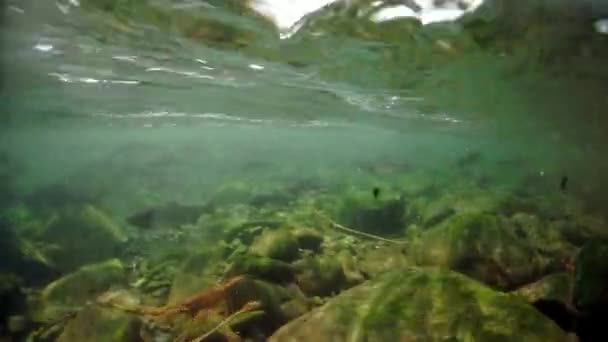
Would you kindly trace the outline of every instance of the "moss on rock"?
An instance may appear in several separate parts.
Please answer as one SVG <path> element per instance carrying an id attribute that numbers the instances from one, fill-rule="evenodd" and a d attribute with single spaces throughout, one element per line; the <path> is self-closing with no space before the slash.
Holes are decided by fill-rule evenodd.
<path id="1" fill-rule="evenodd" d="M 596 240 L 592 240 L 585 244 L 576 258 L 575 267 L 574 300 L 577 307 L 585 311 L 590 311 L 599 308 L 606 308 L 608 305 L 608 241 Z"/>
<path id="2" fill-rule="evenodd" d="M 117 256 L 122 246 L 127 240 L 127 236 L 122 227 L 101 210 L 91 205 L 86 205 L 79 208 L 63 212 L 41 233 L 40 238 L 47 244 L 57 247 L 44 251 L 50 261 L 61 271 L 68 272 L 73 270 L 84 264 L 97 262 Z"/>
<path id="3" fill-rule="evenodd" d="M 289 231 L 285 229 L 280 229 L 278 230 L 267 230 L 255 239 L 249 250 L 251 254 L 274 259 L 287 262 L 293 261 L 299 257 L 299 246 L 297 241 Z"/>
<path id="4" fill-rule="evenodd" d="M 94 300 L 96 296 L 114 286 L 124 285 L 126 281 L 126 275 L 125 270 L 121 262 L 117 259 L 112 259 L 100 263 L 92 264 L 83 266 L 74 272 L 56 280 L 45 287 L 42 292 L 42 313 L 43 317 L 54 317 L 63 312 L 70 311 L 80 307 L 86 303 Z"/>
<path id="5" fill-rule="evenodd" d="M 254 278 L 267 280 L 273 282 L 281 283 L 293 281 L 294 277 L 294 272 L 291 264 L 268 258 L 246 255 L 236 258 L 227 271 L 225 276 L 230 277 L 240 275 L 247 275 Z"/>
<path id="6" fill-rule="evenodd" d="M 82 310 L 66 325 L 57 342 L 105 341 L 112 342 L 130 342 L 139 340 L 139 328 L 141 324 L 140 320 L 135 316 L 116 310 L 94 306 L 89 306 Z"/>
<path id="7" fill-rule="evenodd" d="M 311 296 L 328 296 L 336 293 L 345 288 L 347 284 L 347 280 L 339 260 L 331 256 L 309 256 L 295 263 L 294 264 L 297 282 L 304 293 Z"/>
<path id="8" fill-rule="evenodd" d="M 565 332 L 523 300 L 515 296 L 495 291 L 474 280 L 455 272 L 433 268 L 407 268 L 393 271 L 344 292 L 324 305 L 282 327 L 268 341 L 275 342 L 295 340 L 302 341 L 390 341 L 425 340 L 501 341 L 566 341 Z"/>
<path id="9" fill-rule="evenodd" d="M 525 239 L 519 238 L 509 230 L 509 220 L 486 214 L 473 213 L 454 216 L 440 225 L 425 232 L 410 248 L 409 254 L 418 265 L 433 265 L 447 267 L 464 273 L 488 284 L 504 289 L 512 289 L 531 282 L 543 275 L 551 265 L 551 260 L 539 253 L 536 248 Z"/>

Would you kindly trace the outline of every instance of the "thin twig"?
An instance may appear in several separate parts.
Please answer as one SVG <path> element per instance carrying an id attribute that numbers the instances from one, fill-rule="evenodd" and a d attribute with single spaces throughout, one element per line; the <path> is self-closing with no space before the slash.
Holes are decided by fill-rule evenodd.
<path id="1" fill-rule="evenodd" d="M 217 331 L 221 328 L 229 323 L 235 318 L 240 315 L 259 308 L 261 303 L 257 302 L 248 302 L 243 308 L 236 312 L 232 314 L 223 320 L 217 325 L 213 328 L 202 335 L 192 340 L 192 342 L 200 342 L 202 341 Z"/>
<path id="2" fill-rule="evenodd" d="M 354 234 L 386 242 L 391 243 L 400 244 L 404 244 L 408 242 L 404 240 L 396 240 L 384 238 L 379 236 L 352 229 L 344 226 L 335 222 L 329 218 L 318 211 L 315 211 L 316 214 L 330 223 L 331 226 L 338 229 Z"/>

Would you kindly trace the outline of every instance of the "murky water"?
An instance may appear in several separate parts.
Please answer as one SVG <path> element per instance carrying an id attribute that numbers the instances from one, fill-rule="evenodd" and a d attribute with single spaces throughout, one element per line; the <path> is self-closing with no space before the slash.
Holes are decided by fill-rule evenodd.
<path id="1" fill-rule="evenodd" d="M 101 211 L 125 230 L 130 245 L 110 254 L 129 264 L 134 257 L 154 260 L 166 250 L 184 249 L 178 260 L 188 259 L 194 241 L 227 238 L 209 231 L 204 215 L 194 230 L 177 229 L 184 221 L 170 222 L 184 240 L 162 231 L 149 231 L 132 224 L 127 218 L 141 211 L 166 205 L 213 205 L 213 220 L 285 219 L 292 224 L 310 226 L 309 205 L 350 221 L 340 208 L 348 206 L 350 193 L 369 194 L 378 186 L 383 197 L 400 195 L 420 211 L 403 222 L 402 232 L 427 223 L 424 210 L 435 202 L 451 202 L 455 214 L 474 212 L 506 217 L 529 207 L 501 208 L 506 203 L 535 202 L 530 213 L 548 222 L 561 215 L 590 216 L 602 223 L 606 215 L 604 195 L 608 190 L 605 109 L 608 104 L 605 62 L 607 41 L 596 23 L 599 7 L 575 30 L 561 24 L 533 27 L 521 42 L 498 35 L 489 43 L 471 33 L 476 26 L 443 22 L 422 27 L 410 19 L 379 21 L 364 13 L 382 5 L 329 5 L 299 20 L 293 13 L 274 23 L 240 2 L 90 1 L 6 1 L 2 34 L 2 202 L 3 217 L 24 241 L 31 241 L 60 275 L 74 271 L 53 260 L 52 248 L 68 248 L 37 230 L 86 202 Z M 449 12 L 403 10 L 427 21 L 459 8 L 448 0 Z M 268 2 L 257 7 L 266 15 L 288 10 Z M 430 183 L 434 190 L 428 193 L 409 190 Z M 545 48 L 520 47 L 532 41 Z M 387 236 L 404 237 L 392 230 Z M 27 316 L 19 311 L 7 315 Z M 151 235 L 162 240 L 149 242 Z"/>

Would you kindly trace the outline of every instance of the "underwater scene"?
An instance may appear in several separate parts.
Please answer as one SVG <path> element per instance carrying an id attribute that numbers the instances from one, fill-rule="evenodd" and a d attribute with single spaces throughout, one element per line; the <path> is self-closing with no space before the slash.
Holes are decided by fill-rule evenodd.
<path id="1" fill-rule="evenodd" d="M 224 341 L 383 342 L 608 341 L 608 0 L 3 0 L 0 39 L 0 342 L 201 342 Z"/>

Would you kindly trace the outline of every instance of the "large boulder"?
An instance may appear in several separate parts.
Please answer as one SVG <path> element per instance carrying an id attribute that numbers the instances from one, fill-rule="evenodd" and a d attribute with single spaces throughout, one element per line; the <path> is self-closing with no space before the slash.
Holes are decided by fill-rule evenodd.
<path id="1" fill-rule="evenodd" d="M 0 272 L 4 272 L 17 274 L 23 280 L 25 285 L 30 285 L 37 286 L 45 284 L 57 276 L 58 272 L 51 263 L 32 242 L 19 236 L 16 232 L 13 225 L 7 220 L 0 219 Z"/>
<path id="2" fill-rule="evenodd" d="M 390 272 L 346 291 L 319 307 L 284 326 L 270 337 L 269 342 L 294 341 L 411 341 L 415 340 L 436 341 L 566 341 L 566 335 L 556 324 L 544 316 L 523 300 L 515 296 L 495 291 L 461 274 L 436 268 L 407 268 Z"/>
<path id="3" fill-rule="evenodd" d="M 337 257 L 329 256 L 310 256 L 294 263 L 297 283 L 305 294 L 312 296 L 327 296 L 338 293 L 340 290 L 344 289 L 347 284 L 347 280 L 340 262 Z"/>
<path id="4" fill-rule="evenodd" d="M 508 219 L 481 213 L 472 213 L 453 216 L 440 225 L 425 232 L 420 238 L 411 244 L 409 254 L 418 265 L 432 265 L 444 267 L 459 271 L 483 282 L 502 289 L 512 289 L 525 284 L 533 282 L 553 267 L 553 260 L 538 251 L 536 247 L 525 236 L 521 237 L 513 233 L 512 224 Z"/>
<path id="5" fill-rule="evenodd" d="M 57 342 L 105 341 L 110 342 L 123 342 L 140 341 L 139 330 L 141 322 L 136 316 L 128 314 L 122 311 L 94 306 L 89 306 L 78 312 L 78 313 L 73 319 L 68 322 L 60 336 L 58 337 Z"/>
<path id="6" fill-rule="evenodd" d="M 608 241 L 596 239 L 588 242 L 583 246 L 577 256 L 575 263 L 574 294 L 573 295 L 574 303 L 577 308 L 582 314 L 577 327 L 577 332 L 583 341 L 603 341 L 608 339 L 608 334 L 606 331 L 606 317 L 608 317 Z"/>
<path id="7" fill-rule="evenodd" d="M 215 265 L 219 265 L 219 252 L 211 250 L 204 250 L 190 255 L 179 267 L 172 281 L 168 300 L 168 304 L 175 304 L 199 292 L 203 289 L 210 287 L 216 283 L 216 278 L 214 274 L 216 270 Z"/>
<path id="8" fill-rule="evenodd" d="M 277 230 L 266 230 L 259 236 L 255 239 L 249 250 L 251 254 L 287 262 L 293 261 L 299 257 L 299 247 L 298 242 L 288 230 L 282 229 Z"/>
<path id="9" fill-rule="evenodd" d="M 583 311 L 592 310 L 599 307 L 608 307 L 608 241 L 595 240 L 589 242 L 583 246 L 576 258 L 575 267 L 574 300 L 577 307 Z"/>
<path id="10" fill-rule="evenodd" d="M 397 193 L 380 193 L 376 199 L 371 189 L 368 191 L 352 191 L 346 194 L 339 211 L 339 221 L 349 228 L 381 236 L 397 236 L 402 234 L 405 230 L 406 224 L 406 203 L 404 197 Z"/>
<path id="11" fill-rule="evenodd" d="M 100 263 L 92 264 L 83 266 L 74 272 L 58 279 L 46 286 L 43 290 L 41 296 L 42 309 L 40 318 L 52 318 L 67 312 L 80 308 L 88 302 L 94 301 L 96 296 L 106 291 L 112 287 L 125 285 L 126 281 L 126 272 L 124 267 L 118 259 L 111 259 Z"/>
<path id="12" fill-rule="evenodd" d="M 91 205 L 85 205 L 81 207 L 66 210 L 52 220 L 48 226 L 37 236 L 49 246 L 44 252 L 51 262 L 60 270 L 64 272 L 72 271 L 85 264 L 97 262 L 118 256 L 121 248 L 128 238 L 122 227 L 103 211 Z"/>

